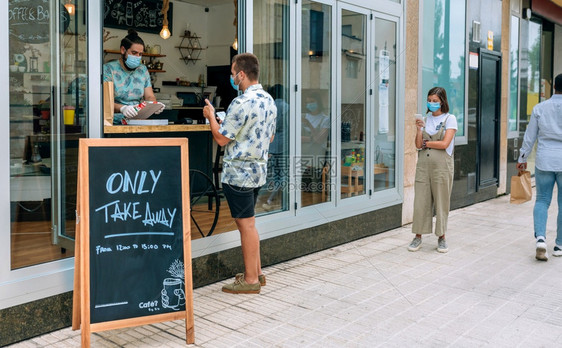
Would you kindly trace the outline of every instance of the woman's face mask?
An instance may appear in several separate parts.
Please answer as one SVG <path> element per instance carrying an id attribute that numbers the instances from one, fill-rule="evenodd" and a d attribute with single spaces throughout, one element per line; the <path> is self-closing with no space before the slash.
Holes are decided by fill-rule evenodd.
<path id="1" fill-rule="evenodd" d="M 318 104 L 315 102 L 310 102 L 312 103 L 307 103 L 306 106 L 307 110 L 311 112 L 314 112 L 318 110 Z"/>
<path id="2" fill-rule="evenodd" d="M 140 65 L 141 61 L 141 56 L 136 56 L 129 54 L 128 53 L 126 60 L 125 59 L 125 64 L 128 68 L 133 69 L 135 69 Z"/>
<path id="3" fill-rule="evenodd" d="M 427 102 L 427 108 L 432 112 L 434 112 L 440 109 L 441 104 L 438 102 Z"/>

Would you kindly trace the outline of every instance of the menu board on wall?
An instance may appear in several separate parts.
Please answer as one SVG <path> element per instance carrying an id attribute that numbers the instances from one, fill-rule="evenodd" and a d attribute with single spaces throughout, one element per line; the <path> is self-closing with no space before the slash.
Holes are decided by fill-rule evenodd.
<path id="1" fill-rule="evenodd" d="M 114 28 L 127 30 L 131 28 L 139 32 L 153 33 L 157 34 L 161 31 L 163 23 L 163 15 L 161 12 L 163 4 L 163 0 L 104 0 L 104 27 Z M 168 24 L 168 28 L 172 34 L 173 7 L 173 3 L 169 3 L 169 9 L 167 14 Z"/>
<path id="2" fill-rule="evenodd" d="M 153 138 L 149 139 L 81 139 L 80 144 L 78 187 L 78 227 L 76 245 L 74 307 L 73 329 L 79 328 L 81 322 L 83 340 L 93 332 L 170 320 L 186 319 L 186 338 L 188 342 L 193 340 L 193 300 L 191 266 L 187 139 L 163 139 Z"/>

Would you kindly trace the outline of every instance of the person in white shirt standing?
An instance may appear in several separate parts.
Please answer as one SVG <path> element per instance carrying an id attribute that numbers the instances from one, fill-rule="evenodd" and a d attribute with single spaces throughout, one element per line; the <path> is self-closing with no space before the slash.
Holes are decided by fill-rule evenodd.
<path id="1" fill-rule="evenodd" d="M 557 236 L 553 252 L 553 256 L 562 256 L 562 73 L 555 77 L 554 86 L 555 94 L 549 99 L 536 105 L 533 109 L 529 123 L 526 130 L 517 165 L 519 172 L 526 170 L 527 166 L 527 159 L 537 141 L 537 147 L 535 167 L 536 199 L 533 212 L 534 228 L 534 233 L 536 240 L 536 260 L 547 261 L 548 257 L 546 241 L 546 224 L 548 216 L 548 209 L 552 200 L 553 189 L 556 182 L 558 190 L 558 203 Z"/>
<path id="2" fill-rule="evenodd" d="M 416 119 L 417 132 L 415 140 L 416 148 L 419 149 L 415 180 L 414 212 L 412 230 L 415 236 L 408 247 L 408 251 L 416 251 L 421 248 L 422 234 L 431 234 L 433 230 L 433 211 L 435 210 L 436 219 L 435 234 L 438 238 L 438 244 L 437 251 L 443 253 L 449 252 L 445 237 L 447 226 L 454 172 L 454 137 L 458 127 L 456 119 L 454 115 L 449 114 L 449 106 L 445 89 L 441 87 L 435 87 L 429 90 L 427 98 L 427 112 L 433 113 L 424 119 Z"/>
<path id="3" fill-rule="evenodd" d="M 254 209 L 261 187 L 266 183 L 269 146 L 274 139 L 276 124 L 277 110 L 274 100 L 263 88 L 259 81 L 259 62 L 257 57 L 249 52 L 235 55 L 232 60 L 230 81 L 233 88 L 245 92 L 233 100 L 228 108 L 224 120 L 219 123 L 216 119 L 215 108 L 205 99 L 207 105 L 203 108 L 203 115 L 209 122 L 213 138 L 220 146 L 224 146 L 222 185 L 231 215 L 234 219 L 240 233 L 245 272 L 236 274 L 234 283 L 223 285 L 222 291 L 235 294 L 246 293 L 259 294 L 262 286 L 267 283 L 261 269 L 260 246 L 259 236 L 255 223 Z"/>

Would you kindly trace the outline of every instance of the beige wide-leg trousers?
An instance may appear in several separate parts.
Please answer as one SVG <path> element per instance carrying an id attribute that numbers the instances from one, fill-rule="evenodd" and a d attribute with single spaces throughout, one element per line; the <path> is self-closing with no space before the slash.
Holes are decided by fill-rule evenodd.
<path id="1" fill-rule="evenodd" d="M 430 149 L 426 149 L 418 152 L 418 160 L 416 169 L 415 182 L 414 215 L 413 219 L 412 232 L 415 234 L 428 234 L 432 233 L 432 223 L 433 211 L 435 207 L 436 220 L 435 233 L 439 237 L 444 235 L 447 229 L 448 217 L 450 206 L 450 200 L 453 182 L 454 168 L 454 157 L 447 154 L 446 150 Z M 439 132 L 431 136 L 424 131 L 423 135 L 425 139 L 433 141 L 440 140 L 445 136 L 443 127 Z"/>

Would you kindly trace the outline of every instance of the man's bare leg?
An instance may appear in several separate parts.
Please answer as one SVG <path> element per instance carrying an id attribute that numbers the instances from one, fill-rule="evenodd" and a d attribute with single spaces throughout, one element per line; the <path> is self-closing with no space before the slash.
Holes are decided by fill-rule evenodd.
<path id="1" fill-rule="evenodd" d="M 254 284 L 258 283 L 258 275 L 261 274 L 260 245 L 259 235 L 255 226 L 255 217 L 251 217 L 247 218 L 239 218 L 235 221 L 240 232 L 241 240 L 241 244 L 245 269 L 245 281 L 249 284 Z"/>

